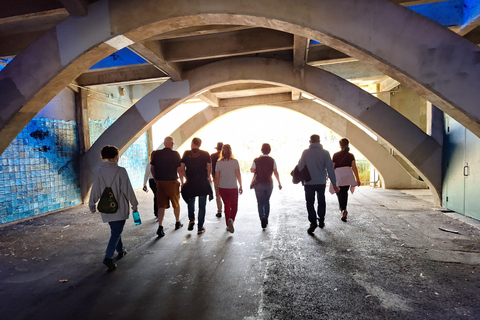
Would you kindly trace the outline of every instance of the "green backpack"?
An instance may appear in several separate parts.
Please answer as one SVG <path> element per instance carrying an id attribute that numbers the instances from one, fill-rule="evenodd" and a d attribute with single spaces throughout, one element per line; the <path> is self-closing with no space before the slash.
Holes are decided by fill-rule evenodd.
<path id="1" fill-rule="evenodd" d="M 115 198 L 112 188 L 107 186 L 103 191 L 97 206 L 98 210 L 99 211 L 106 214 L 113 214 L 117 212 L 118 208 L 118 203 L 116 199 Z M 119 169 L 118 169 L 112 181 L 112 185 L 114 182 Z M 106 186 L 106 184 L 102 173 L 102 181 L 103 179 Z"/>

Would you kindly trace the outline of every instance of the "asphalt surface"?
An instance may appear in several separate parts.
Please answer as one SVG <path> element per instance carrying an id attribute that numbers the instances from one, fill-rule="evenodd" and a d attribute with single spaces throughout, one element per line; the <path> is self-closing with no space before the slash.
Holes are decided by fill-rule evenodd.
<path id="1" fill-rule="evenodd" d="M 239 210 L 233 235 L 227 232 L 224 218 L 217 218 L 215 200 L 208 203 L 204 234 L 188 231 L 186 205 L 182 203 L 183 228 L 175 231 L 172 208 L 167 210 L 164 224 L 166 237 L 156 239 L 157 224 L 152 212 L 152 194 L 137 191 L 143 224 L 135 227 L 132 219 L 128 219 L 122 238 L 130 253 L 118 262 L 118 269 L 108 273 L 102 262 L 110 231 L 97 214 L 89 214 L 86 205 L 13 224 L 0 226 L 0 319 L 7 319 L 345 319 L 480 319 L 480 229 L 475 221 L 459 220 L 459 215 L 443 212 L 429 201 L 428 191 L 385 190 L 362 187 L 350 196 L 348 223 L 341 222 L 336 197 L 327 193 L 327 213 L 325 229 L 316 229 L 314 237 L 307 234 L 308 223 L 302 186 L 290 185 L 284 178 L 282 191 L 274 190 L 271 201 L 271 214 L 268 228 L 262 231 L 256 210 L 256 201 L 252 189 L 240 196 Z"/>

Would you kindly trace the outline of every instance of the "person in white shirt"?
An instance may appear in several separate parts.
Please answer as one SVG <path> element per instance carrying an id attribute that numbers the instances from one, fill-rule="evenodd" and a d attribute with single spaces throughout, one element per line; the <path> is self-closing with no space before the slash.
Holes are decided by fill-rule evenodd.
<path id="1" fill-rule="evenodd" d="M 150 163 L 153 158 L 154 154 L 156 150 L 155 150 L 151 152 L 150 157 L 150 162 L 147 164 L 144 179 L 144 183 L 143 190 L 148 193 L 147 184 L 147 180 L 149 185 L 149 186 L 153 193 L 154 197 L 154 216 L 158 218 L 158 211 L 157 196 L 157 191 L 156 182 L 152 174 L 151 169 L 151 165 Z"/>

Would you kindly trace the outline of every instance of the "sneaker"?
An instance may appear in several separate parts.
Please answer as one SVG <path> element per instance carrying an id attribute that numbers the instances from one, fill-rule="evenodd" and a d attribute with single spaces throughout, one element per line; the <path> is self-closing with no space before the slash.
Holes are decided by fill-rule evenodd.
<path id="1" fill-rule="evenodd" d="M 318 223 L 318 227 L 320 228 L 324 228 L 325 225 L 324 220 L 319 220 Z"/>
<path id="2" fill-rule="evenodd" d="M 228 230 L 230 233 L 234 233 L 234 224 L 233 226 L 234 221 L 231 219 L 229 219 L 228 222 Z"/>
<path id="3" fill-rule="evenodd" d="M 112 261 L 114 260 L 110 258 L 106 258 L 103 260 L 103 264 L 107 266 L 108 270 L 111 271 L 117 268 L 117 265 Z"/>
<path id="4" fill-rule="evenodd" d="M 122 259 L 126 254 L 127 256 L 127 250 L 123 250 L 122 252 L 118 253 L 117 257 L 117 261 L 118 260 Z"/>
<path id="5" fill-rule="evenodd" d="M 216 217 L 221 218 L 222 217 L 222 213 L 221 212 L 217 212 Z"/>
<path id="6" fill-rule="evenodd" d="M 201 234 L 205 232 L 206 231 L 205 227 L 201 227 L 203 228 L 200 230 L 198 230 L 197 234 Z"/>
<path id="7" fill-rule="evenodd" d="M 179 221 L 175 223 L 175 230 L 177 230 L 181 228 L 182 226 L 183 228 L 183 223 L 182 225 L 180 221 Z"/>
<path id="8" fill-rule="evenodd" d="M 314 230 L 318 227 L 317 226 L 316 224 L 310 224 L 310 226 L 307 230 L 307 233 L 311 235 L 313 235 Z"/>
<path id="9" fill-rule="evenodd" d="M 194 220 L 190 220 L 188 226 L 188 230 L 191 231 L 193 230 L 195 223 L 195 221 Z"/>
<path id="10" fill-rule="evenodd" d="M 267 222 L 266 218 L 261 218 L 261 225 L 264 230 L 267 226 Z"/>
<path id="11" fill-rule="evenodd" d="M 158 238 L 160 238 L 164 236 L 165 236 L 165 234 L 163 230 L 163 226 L 159 226 L 157 232 L 156 232 L 158 236 Z"/>

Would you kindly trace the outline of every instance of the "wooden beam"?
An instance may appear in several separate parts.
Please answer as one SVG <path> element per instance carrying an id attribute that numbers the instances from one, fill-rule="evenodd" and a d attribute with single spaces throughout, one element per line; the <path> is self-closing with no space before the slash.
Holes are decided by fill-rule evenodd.
<path id="1" fill-rule="evenodd" d="M 88 2 L 85 0 L 59 0 L 66 9 L 71 16 L 86 16 L 88 13 Z"/>
<path id="2" fill-rule="evenodd" d="M 82 86 L 105 85 L 121 85 L 151 82 L 162 82 L 168 80 L 168 76 L 153 66 L 148 64 L 143 64 L 141 65 L 134 65 L 103 69 L 89 70 L 76 79 L 78 85 Z"/>
<path id="3" fill-rule="evenodd" d="M 213 107 L 218 107 L 219 105 L 219 101 L 217 97 L 212 92 L 208 91 L 205 92 L 197 96 L 199 98 L 210 106 Z"/>
<path id="4" fill-rule="evenodd" d="M 300 36 L 294 35 L 293 50 L 293 60 L 294 70 L 298 70 L 303 69 L 306 63 L 307 56 L 307 52 L 309 41 L 309 39 Z"/>
<path id="5" fill-rule="evenodd" d="M 182 79 L 181 71 L 176 63 L 168 62 L 165 59 L 162 50 L 161 44 L 157 41 L 150 41 L 143 44 L 139 43 L 136 43 L 130 46 L 129 45 L 129 49 L 136 53 L 157 68 L 162 71 L 169 75 L 173 81 L 181 81 Z"/>
<path id="6" fill-rule="evenodd" d="M 324 45 L 320 44 L 312 45 L 308 48 L 307 63 L 308 65 L 315 66 L 331 64 L 338 63 L 343 63 L 347 62 L 356 61 L 356 59 L 352 58 L 344 53 Z"/>
<path id="7" fill-rule="evenodd" d="M 238 25 L 211 25 L 207 26 L 197 26 L 185 28 L 180 29 L 169 32 L 164 33 L 151 37 L 148 41 L 161 40 L 189 37 L 205 35 L 221 33 L 241 30 L 252 29 L 252 27 Z"/>
<path id="8" fill-rule="evenodd" d="M 245 106 L 249 106 L 273 103 L 278 103 L 291 101 L 291 92 L 281 93 L 269 95 L 265 95 L 245 97 L 228 99 L 219 99 L 219 107 L 224 107 Z"/>
<path id="9" fill-rule="evenodd" d="M 164 52 L 165 59 L 170 62 L 182 62 L 206 59 L 220 58 L 243 55 L 290 49 L 290 51 L 293 47 L 293 35 L 291 34 L 269 29 L 258 28 L 239 31 L 210 35 L 161 41 Z"/>

